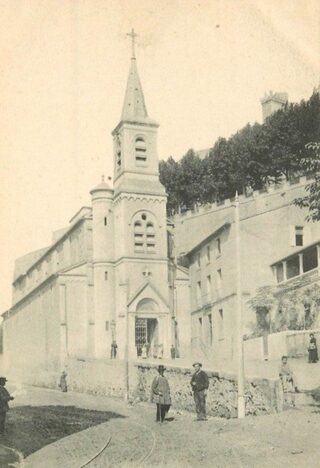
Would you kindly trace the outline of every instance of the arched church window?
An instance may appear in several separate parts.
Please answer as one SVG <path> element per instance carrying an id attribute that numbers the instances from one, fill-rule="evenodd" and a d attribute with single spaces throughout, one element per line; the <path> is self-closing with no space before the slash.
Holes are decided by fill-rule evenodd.
<path id="1" fill-rule="evenodd" d="M 116 137 L 116 166 L 118 172 L 121 168 L 121 142 L 120 137 L 118 134 Z"/>
<path id="2" fill-rule="evenodd" d="M 135 151 L 136 163 L 139 164 L 143 164 L 147 162 L 147 147 L 145 139 L 141 136 L 137 136 L 135 140 Z"/>
<path id="3" fill-rule="evenodd" d="M 148 221 L 146 224 L 147 250 L 148 251 L 153 251 L 155 248 L 155 231 L 154 226 L 152 222 Z"/>
<path id="4" fill-rule="evenodd" d="M 154 223 L 150 220 L 150 216 L 145 213 L 137 215 L 140 217 L 134 221 L 134 251 L 138 253 L 151 253 L 155 252 L 156 242 L 156 236 Z"/>

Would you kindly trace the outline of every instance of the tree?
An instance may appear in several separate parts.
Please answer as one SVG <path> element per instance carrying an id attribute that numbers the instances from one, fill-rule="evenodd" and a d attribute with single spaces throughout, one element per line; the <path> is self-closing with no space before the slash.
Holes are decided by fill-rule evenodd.
<path id="1" fill-rule="evenodd" d="M 207 157 L 202 160 L 193 150 L 189 150 L 178 163 L 171 158 L 166 162 L 160 162 L 160 179 L 165 186 L 168 194 L 168 213 L 191 208 L 196 204 L 203 203 L 210 203 L 233 197 L 236 191 L 243 193 L 248 186 L 255 190 L 261 189 L 266 185 L 290 178 L 301 172 L 312 170 L 306 163 L 305 145 L 312 141 L 320 142 L 320 98 L 319 93 L 314 93 L 308 101 L 302 101 L 298 104 L 291 104 L 273 114 L 262 124 L 247 125 L 229 138 L 219 138 L 211 149 Z M 318 191 L 319 186 L 311 186 L 309 195 L 316 195 L 312 191 Z M 299 206 L 308 206 L 306 198 Z M 313 197 L 312 203 L 316 201 Z"/>
<path id="2" fill-rule="evenodd" d="M 310 143 L 306 145 L 306 152 L 305 157 L 301 160 L 300 165 L 301 170 L 305 173 L 312 173 L 314 178 L 312 182 L 306 185 L 305 189 L 308 194 L 303 197 L 297 198 L 294 200 L 294 204 L 302 208 L 309 208 L 309 213 L 307 217 L 308 221 L 320 221 L 320 142 L 315 143 Z"/>
<path id="3" fill-rule="evenodd" d="M 160 161 L 159 166 L 160 182 L 165 186 L 168 197 L 167 204 L 167 211 L 169 215 L 171 215 L 178 211 L 182 201 L 181 195 L 179 190 L 180 180 L 180 165 L 170 156 L 167 161 Z"/>
<path id="4" fill-rule="evenodd" d="M 191 148 L 181 160 L 180 165 L 179 192 L 185 209 L 190 209 L 194 206 L 205 202 L 204 193 L 205 193 L 204 186 L 204 165 L 202 160 L 195 153 Z"/>

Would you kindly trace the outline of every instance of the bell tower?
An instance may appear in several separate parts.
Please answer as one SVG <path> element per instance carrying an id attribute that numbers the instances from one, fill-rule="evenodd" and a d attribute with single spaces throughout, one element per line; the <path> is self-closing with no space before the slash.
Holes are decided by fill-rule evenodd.
<path id="1" fill-rule="evenodd" d="M 163 345 L 164 356 L 168 355 L 170 348 L 170 325 L 167 246 L 166 194 L 159 180 L 157 145 L 157 135 L 159 124 L 149 117 L 137 68 L 135 53 L 135 41 L 136 35 L 133 30 L 129 35 L 132 41 L 132 50 L 129 73 L 120 121 L 112 133 L 114 145 L 114 245 L 116 316 L 117 338 L 119 356 L 124 356 L 125 350 L 120 344 L 126 343 L 129 356 L 136 358 L 141 337 L 139 333 L 145 331 L 144 339 L 149 346 L 156 344 Z"/>
<path id="2" fill-rule="evenodd" d="M 135 192 L 143 190 L 144 194 L 146 187 L 150 193 L 165 195 L 165 191 L 159 180 L 157 145 L 157 135 L 158 123 L 149 117 L 146 106 L 143 92 L 138 72 L 135 54 L 135 39 L 136 35 L 133 29 L 128 35 L 132 38 L 132 52 L 130 69 L 127 84 L 120 122 L 112 133 L 114 145 L 114 181 L 115 195 L 120 192 Z"/>

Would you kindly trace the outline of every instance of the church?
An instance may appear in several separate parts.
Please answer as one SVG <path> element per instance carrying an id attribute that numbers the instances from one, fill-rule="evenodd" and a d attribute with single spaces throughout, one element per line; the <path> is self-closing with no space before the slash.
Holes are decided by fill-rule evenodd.
<path id="1" fill-rule="evenodd" d="M 190 347 L 189 291 L 187 270 L 174 262 L 172 224 L 166 217 L 166 192 L 159 180 L 157 146 L 158 123 L 149 117 L 137 68 L 134 46 L 134 31 L 132 34 L 133 47 L 130 68 L 120 122 L 113 131 L 114 163 L 113 188 L 104 180 L 91 190 L 91 206 L 82 208 L 75 214 L 66 228 L 53 233 L 52 245 L 16 259 L 13 286 L 13 306 L 3 314 L 5 368 L 23 369 L 32 374 L 48 372 L 55 373 L 67 366 L 68 359 L 77 358 L 131 360 L 140 357 L 143 351 L 153 358 L 169 357 L 173 347 L 178 356 L 186 356 Z"/>
<path id="2" fill-rule="evenodd" d="M 82 390 L 91 385 L 91 391 L 106 387 L 101 375 L 110 377 L 110 393 L 114 392 L 115 367 L 123 367 L 122 377 L 129 374 L 124 366 L 141 358 L 168 359 L 173 354 L 186 362 L 196 358 L 208 363 L 237 361 L 239 330 L 250 336 L 261 311 L 253 309 L 249 304 L 259 288 L 266 286 L 296 288 L 297 279 L 310 286 L 320 282 L 320 223 L 306 223 L 307 209 L 302 210 L 293 204 L 294 198 L 303 196 L 309 179 L 303 177 L 239 196 L 240 239 L 241 243 L 242 323 L 238 326 L 235 216 L 235 200 L 225 200 L 182 213 L 169 220 L 166 215 L 166 192 L 159 179 L 159 161 L 157 151 L 158 122 L 149 117 L 137 68 L 134 45 L 135 34 L 132 30 L 132 56 L 120 121 L 113 131 L 113 186 L 104 180 L 91 190 L 91 205 L 80 208 L 64 229 L 54 232 L 51 245 L 16 259 L 13 283 L 13 305 L 3 316 L 3 370 L 32 383 L 53 385 L 60 371 L 67 368 L 74 379 L 73 388 Z M 267 355 L 273 339 L 269 329 L 270 346 L 260 340 L 252 356 Z M 244 344 L 251 350 L 256 341 L 249 340 Z M 272 311 L 268 311 L 266 322 L 271 322 Z M 274 99 L 273 93 L 266 101 Z M 309 304 L 309 312 L 315 304 Z"/>

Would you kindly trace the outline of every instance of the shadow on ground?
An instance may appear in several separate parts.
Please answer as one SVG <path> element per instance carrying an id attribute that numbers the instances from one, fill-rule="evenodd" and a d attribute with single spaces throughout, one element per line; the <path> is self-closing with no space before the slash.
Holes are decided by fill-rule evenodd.
<path id="1" fill-rule="evenodd" d="M 13 408 L 7 414 L 6 430 L 5 435 L 0 437 L 0 445 L 14 448 L 20 452 L 26 457 L 45 446 L 62 438 L 96 425 L 106 422 L 114 418 L 125 418 L 120 414 L 108 411 L 100 411 L 83 409 L 73 406 L 22 406 Z"/>

